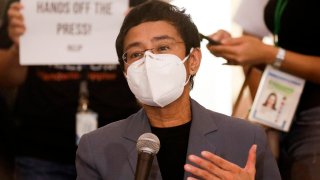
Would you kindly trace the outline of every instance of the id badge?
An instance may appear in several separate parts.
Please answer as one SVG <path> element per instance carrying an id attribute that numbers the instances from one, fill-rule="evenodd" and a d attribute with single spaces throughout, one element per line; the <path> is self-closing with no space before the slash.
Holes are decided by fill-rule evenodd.
<path id="1" fill-rule="evenodd" d="M 249 120 L 255 121 L 265 125 L 288 133 L 290 127 L 292 123 L 293 117 L 300 99 L 304 86 L 305 80 L 301 78 L 288 73 L 283 72 L 269 65 L 268 65 L 264 71 L 252 106 L 249 115 Z"/>
<path id="2" fill-rule="evenodd" d="M 78 145 L 80 139 L 82 135 L 83 135 L 97 129 L 98 127 L 98 114 L 94 112 L 78 112 L 76 115 L 76 144 Z"/>

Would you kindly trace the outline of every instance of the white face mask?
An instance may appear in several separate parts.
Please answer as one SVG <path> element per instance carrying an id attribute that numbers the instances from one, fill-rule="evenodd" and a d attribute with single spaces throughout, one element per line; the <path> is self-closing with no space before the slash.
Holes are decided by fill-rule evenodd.
<path id="1" fill-rule="evenodd" d="M 141 103 L 152 106 L 163 107 L 171 103 L 177 99 L 183 94 L 184 86 L 188 83 L 190 76 L 186 82 L 186 70 L 184 64 L 184 62 L 188 59 L 189 55 L 182 61 L 178 56 L 171 54 L 154 54 L 146 50 L 144 57 L 131 64 L 130 65 L 127 70 L 127 75 L 126 75 L 129 87 L 135 96 Z"/>

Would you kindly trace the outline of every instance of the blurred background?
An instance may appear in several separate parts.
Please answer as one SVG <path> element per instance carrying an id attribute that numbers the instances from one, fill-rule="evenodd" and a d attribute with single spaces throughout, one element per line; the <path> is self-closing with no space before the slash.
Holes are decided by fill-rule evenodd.
<path id="1" fill-rule="evenodd" d="M 221 65 L 226 62 L 224 59 L 216 57 L 209 53 L 206 47 L 207 42 L 204 40 L 201 45 L 203 56 L 200 69 L 195 78 L 195 86 L 191 92 L 191 96 L 207 108 L 224 114 L 231 115 L 232 111 L 232 107 L 238 94 L 244 79 L 243 73 L 241 67 Z M 196 1 L 192 0 L 172 0 L 171 3 L 179 7 L 184 7 L 189 14 L 190 14 L 198 28 L 199 32 L 205 35 L 209 35 L 220 29 L 224 29 L 232 33 L 233 36 L 237 36 L 241 34 L 241 30 L 239 26 L 233 22 L 233 15 L 238 6 L 240 0 L 200 0 Z"/>

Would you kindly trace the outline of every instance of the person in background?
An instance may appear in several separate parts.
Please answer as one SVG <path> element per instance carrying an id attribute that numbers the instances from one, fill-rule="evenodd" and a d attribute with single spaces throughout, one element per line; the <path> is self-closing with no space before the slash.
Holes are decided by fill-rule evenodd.
<path id="1" fill-rule="evenodd" d="M 19 65 L 19 38 L 26 30 L 24 24 L 23 17 L 20 11 L 24 6 L 15 0 L 10 0 L 10 4 L 6 9 L 7 13 L 4 19 L 4 23 L 0 30 L 0 68 L 4 70 L 0 80 L 6 85 L 10 85 L 19 87 L 13 114 L 11 118 L 15 126 L 15 137 L 14 141 L 15 153 L 15 178 L 19 180 L 33 180 L 37 179 L 46 180 L 72 180 L 76 178 L 75 164 L 75 153 L 77 148 L 76 139 L 76 115 L 82 106 L 82 98 L 80 90 L 84 92 L 86 107 L 97 114 L 97 120 L 98 126 L 102 126 L 120 119 L 124 118 L 138 110 L 139 106 L 129 89 L 118 65 L 63 65 L 41 66 L 30 66 L 28 67 Z M 133 5 L 143 2 L 134 0 L 129 3 Z"/>
<path id="2" fill-rule="evenodd" d="M 11 112 L 11 105 L 9 101 L 12 99 L 9 95 L 14 94 L 16 88 L 11 86 L 11 85 L 7 80 L 7 73 L 6 69 L 11 65 L 9 62 L 6 51 L 0 50 L 0 143 L 0 179 L 7 180 L 13 180 L 13 170 L 14 156 L 13 152 L 12 123 L 9 119 L 9 115 Z M 7 5 L 9 0 L 0 0 L 0 29 L 4 25 L 6 10 Z M 2 41 L 4 40 L 0 38 L 0 43 Z M 3 35 L 0 33 L 0 37 Z"/>
<path id="3" fill-rule="evenodd" d="M 267 144 L 265 133 L 261 128 L 242 120 L 230 117 L 207 110 L 190 97 L 190 91 L 193 85 L 193 78 L 199 69 L 201 58 L 200 41 L 197 28 L 189 16 L 177 7 L 161 1 L 150 1 L 132 9 L 125 19 L 123 23 L 116 41 L 116 48 L 120 64 L 126 77 L 130 88 L 142 106 L 141 110 L 127 118 L 105 126 L 85 135 L 81 138 L 76 157 L 77 180 L 117 179 L 121 180 L 134 179 L 136 164 L 138 156 L 136 152 L 136 144 L 139 136 L 147 132 L 151 132 L 160 138 L 160 149 L 151 167 L 150 179 L 178 180 L 183 179 L 235 179 L 250 180 L 257 179 L 261 180 L 280 179 L 280 175 L 275 161 Z"/>
<path id="4" fill-rule="evenodd" d="M 10 130 L 11 131 L 12 130 L 10 122 L 8 117 L 9 115 L 9 110 L 7 102 L 4 95 L 2 93 L 2 88 L 0 85 L 0 179 L 8 180 L 12 180 L 13 178 L 12 172 L 13 170 L 13 162 L 12 143 L 13 139 L 12 139 Z"/>
<path id="5" fill-rule="evenodd" d="M 319 169 L 320 165 L 320 76 L 320 45 L 316 42 L 320 41 L 318 34 L 320 31 L 320 27 L 317 22 L 318 20 L 318 13 L 319 1 L 304 1 L 282 0 L 269 0 L 264 10 L 264 17 L 265 23 L 269 30 L 273 33 L 275 40 L 275 45 L 269 45 L 265 44 L 259 39 L 252 35 L 248 34 L 233 39 L 228 32 L 221 30 L 213 34 L 211 38 L 221 42 L 223 45 L 213 46 L 208 46 L 208 48 L 213 54 L 224 58 L 233 64 L 244 65 L 273 65 L 280 70 L 300 77 L 306 80 L 305 86 L 296 111 L 290 131 L 282 134 L 280 145 L 280 150 L 279 165 L 283 180 L 291 180 L 300 179 L 309 180 L 320 179 L 320 173 Z M 256 16 L 252 13 L 251 16 Z"/>

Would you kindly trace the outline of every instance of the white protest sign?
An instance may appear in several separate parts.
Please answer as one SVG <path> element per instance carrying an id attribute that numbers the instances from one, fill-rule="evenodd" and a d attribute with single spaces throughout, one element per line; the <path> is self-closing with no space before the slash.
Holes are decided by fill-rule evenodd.
<path id="1" fill-rule="evenodd" d="M 128 0 L 20 0 L 24 7 L 22 11 L 26 28 L 25 34 L 21 37 L 20 44 L 20 63 L 23 65 L 37 65 L 70 64 L 117 64 L 118 60 L 115 47 L 115 40 L 117 36 L 129 5 Z"/>

